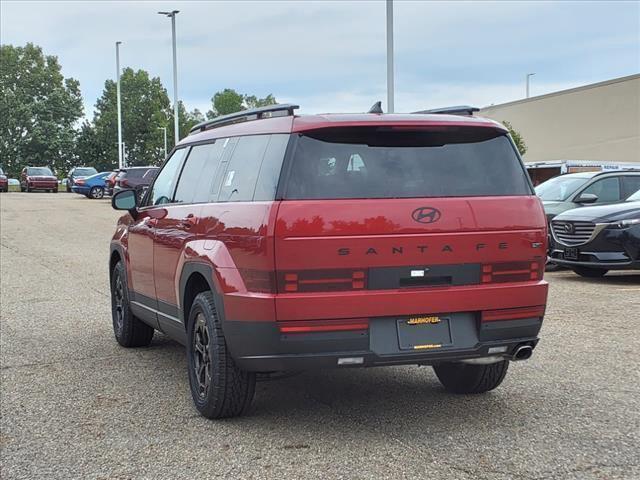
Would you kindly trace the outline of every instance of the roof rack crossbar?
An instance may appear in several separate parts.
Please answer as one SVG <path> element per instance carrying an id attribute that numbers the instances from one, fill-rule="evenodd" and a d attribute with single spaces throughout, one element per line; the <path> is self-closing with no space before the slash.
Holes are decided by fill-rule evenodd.
<path id="1" fill-rule="evenodd" d="M 464 105 L 459 106 L 445 107 L 441 108 L 425 110 L 413 112 L 411 113 L 415 114 L 440 114 L 459 115 L 472 116 L 474 112 L 480 111 L 480 108 Z"/>
<path id="2" fill-rule="evenodd" d="M 204 131 L 213 128 L 218 128 L 227 125 L 266 118 L 272 115 L 266 115 L 276 112 L 287 112 L 288 117 L 294 115 L 294 110 L 299 108 L 299 105 L 289 104 L 275 104 L 257 108 L 244 110 L 234 113 L 217 117 L 211 120 L 199 123 L 190 129 L 189 135 L 199 131 Z"/>

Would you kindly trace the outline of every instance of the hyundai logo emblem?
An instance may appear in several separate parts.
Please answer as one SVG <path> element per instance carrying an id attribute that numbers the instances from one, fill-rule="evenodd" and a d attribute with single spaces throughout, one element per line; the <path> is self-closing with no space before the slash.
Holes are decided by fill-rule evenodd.
<path id="1" fill-rule="evenodd" d="M 412 217 L 416 222 L 423 223 L 427 224 L 437 222 L 441 217 L 441 213 L 438 209 L 431 207 L 421 207 L 416 209 L 412 213 Z"/>

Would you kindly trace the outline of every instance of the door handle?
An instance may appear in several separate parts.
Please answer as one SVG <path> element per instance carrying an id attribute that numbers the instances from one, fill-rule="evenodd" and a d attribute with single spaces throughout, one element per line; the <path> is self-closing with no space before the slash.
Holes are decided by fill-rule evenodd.
<path id="1" fill-rule="evenodd" d="M 184 228 L 189 229 L 193 226 L 195 226 L 197 221 L 194 215 L 193 214 L 189 214 L 184 218 L 180 221 L 180 223 Z"/>

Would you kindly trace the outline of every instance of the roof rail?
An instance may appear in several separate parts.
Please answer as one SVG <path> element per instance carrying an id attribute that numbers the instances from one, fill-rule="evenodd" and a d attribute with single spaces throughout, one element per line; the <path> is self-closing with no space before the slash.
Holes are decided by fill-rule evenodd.
<path id="1" fill-rule="evenodd" d="M 197 124 L 190 130 L 189 134 L 207 130 L 211 128 L 217 128 L 227 125 L 277 116 L 285 116 L 285 115 L 273 115 L 273 113 L 280 112 L 286 112 L 286 117 L 294 115 L 294 110 L 299 108 L 299 105 L 289 104 L 275 104 L 257 108 L 244 110 L 234 113 L 217 117 L 213 119 Z"/>
<path id="2" fill-rule="evenodd" d="M 474 112 L 480 111 L 480 109 L 476 107 L 462 105 L 460 106 L 456 106 L 425 110 L 421 111 L 411 112 L 414 114 L 442 114 L 459 115 L 472 116 Z"/>

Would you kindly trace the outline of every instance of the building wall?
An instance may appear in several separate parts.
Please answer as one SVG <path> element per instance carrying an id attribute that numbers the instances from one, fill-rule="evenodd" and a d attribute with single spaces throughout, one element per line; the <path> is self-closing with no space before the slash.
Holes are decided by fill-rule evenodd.
<path id="1" fill-rule="evenodd" d="M 640 162 L 640 78 L 639 74 L 504 104 L 483 108 L 478 115 L 488 117 L 500 122 L 509 121 L 513 128 L 521 133 L 527 146 L 524 161 L 573 160 L 586 160 L 628 162 Z"/>

